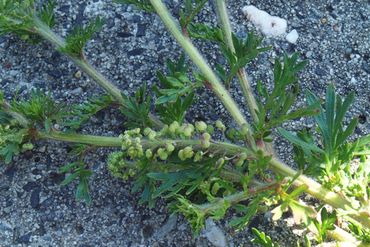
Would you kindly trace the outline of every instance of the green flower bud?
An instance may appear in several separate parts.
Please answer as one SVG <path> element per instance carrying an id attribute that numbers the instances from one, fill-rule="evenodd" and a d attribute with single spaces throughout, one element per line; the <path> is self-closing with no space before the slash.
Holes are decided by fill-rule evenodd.
<path id="1" fill-rule="evenodd" d="M 184 150 L 182 148 L 180 151 L 179 149 L 178 156 L 180 159 L 180 160 L 184 161 L 186 158 L 184 154 Z"/>
<path id="2" fill-rule="evenodd" d="M 196 123 L 195 121 L 195 127 L 197 131 L 202 132 L 206 131 L 207 127 L 207 124 L 205 122 L 201 121 L 197 121 Z"/>
<path id="3" fill-rule="evenodd" d="M 205 148 L 209 148 L 211 144 L 210 141 L 202 140 L 201 143 L 201 147 L 207 149 Z"/>
<path id="4" fill-rule="evenodd" d="M 151 131 L 148 135 L 148 139 L 150 140 L 154 140 L 156 138 L 157 134 L 155 131 Z"/>
<path id="5" fill-rule="evenodd" d="M 164 152 L 160 154 L 159 153 L 159 158 L 164 161 L 165 160 L 167 160 L 168 156 L 169 155 L 165 152 Z"/>
<path id="6" fill-rule="evenodd" d="M 208 133 L 203 133 L 202 135 L 202 139 L 206 141 L 210 141 L 211 137 L 212 136 Z"/>
<path id="7" fill-rule="evenodd" d="M 193 134 L 194 129 L 191 128 L 187 126 L 188 127 L 185 127 L 183 131 L 183 135 L 186 137 L 191 137 Z"/>
<path id="8" fill-rule="evenodd" d="M 223 121 L 217 120 L 215 123 L 217 128 L 222 131 L 225 131 L 226 129 L 225 125 L 221 122 Z"/>
<path id="9" fill-rule="evenodd" d="M 147 127 L 148 128 L 145 128 L 143 132 L 145 136 L 148 136 L 153 130 L 151 128 Z"/>
<path id="10" fill-rule="evenodd" d="M 157 154 L 160 155 L 167 152 L 166 151 L 164 148 L 160 148 L 157 150 Z"/>
<path id="11" fill-rule="evenodd" d="M 174 121 L 174 122 L 170 124 L 169 129 L 170 133 L 172 133 L 172 134 L 176 133 L 177 130 L 180 126 L 178 122 L 176 121 Z"/>
<path id="12" fill-rule="evenodd" d="M 208 125 L 206 131 L 207 133 L 212 134 L 214 133 L 214 127 L 212 125 Z"/>
<path id="13" fill-rule="evenodd" d="M 191 146 L 188 146 L 184 148 L 184 154 L 186 158 L 192 158 L 194 154 L 194 151 L 193 151 Z"/>
<path id="14" fill-rule="evenodd" d="M 213 195 L 216 195 L 220 188 L 220 187 L 219 183 L 215 182 L 217 183 L 214 183 L 212 187 L 211 192 Z"/>
<path id="15" fill-rule="evenodd" d="M 201 160 L 203 156 L 204 153 L 202 151 L 199 151 L 195 154 L 194 158 L 194 162 L 197 162 Z"/>
<path id="16" fill-rule="evenodd" d="M 34 146 L 32 143 L 26 143 L 22 145 L 22 151 L 26 151 L 31 150 L 35 147 Z"/>
<path id="17" fill-rule="evenodd" d="M 165 147 L 168 152 L 170 153 L 174 151 L 175 150 L 175 146 L 171 143 L 166 143 Z"/>
<path id="18" fill-rule="evenodd" d="M 216 166 L 219 167 L 223 165 L 225 161 L 224 158 L 219 158 L 216 163 Z"/>
<path id="19" fill-rule="evenodd" d="M 153 154 L 151 149 L 147 149 L 145 152 L 146 159 L 147 158 L 149 159 L 153 157 Z"/>
<path id="20" fill-rule="evenodd" d="M 246 136 L 247 134 L 248 136 L 249 130 L 247 124 L 243 124 L 241 128 L 241 131 L 240 131 L 242 135 Z"/>

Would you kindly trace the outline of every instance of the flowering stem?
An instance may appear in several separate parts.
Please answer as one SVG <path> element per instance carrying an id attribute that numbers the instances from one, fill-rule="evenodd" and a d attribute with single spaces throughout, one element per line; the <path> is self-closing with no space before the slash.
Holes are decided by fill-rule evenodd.
<path id="1" fill-rule="evenodd" d="M 121 147 L 122 143 L 121 139 L 117 137 L 107 137 L 90 135 L 72 134 L 68 134 L 57 131 L 52 131 L 48 133 L 44 132 L 38 132 L 37 137 L 41 139 L 49 139 L 68 142 L 86 144 L 103 147 Z M 326 189 L 321 185 L 313 180 L 303 175 L 301 175 L 295 179 L 294 184 L 296 186 L 307 185 L 306 192 L 315 197 L 336 208 L 347 211 L 353 207 L 348 200 L 333 192 Z M 142 139 L 141 145 L 145 148 L 152 148 L 161 146 L 168 142 L 173 143 L 176 147 L 180 148 L 188 146 L 192 146 L 195 150 L 202 149 L 200 140 L 194 139 L 185 140 L 179 139 L 168 139 L 154 140 Z M 247 153 L 251 158 L 255 158 L 253 154 L 248 148 L 224 142 L 211 142 L 209 149 L 215 151 L 220 150 L 226 155 L 233 155 L 243 153 Z M 270 162 L 270 166 L 272 170 L 281 175 L 288 177 L 296 177 L 297 171 L 287 166 L 278 160 L 274 158 Z M 348 215 L 370 229 L 370 218 L 362 216 L 361 212 L 352 212 Z"/>

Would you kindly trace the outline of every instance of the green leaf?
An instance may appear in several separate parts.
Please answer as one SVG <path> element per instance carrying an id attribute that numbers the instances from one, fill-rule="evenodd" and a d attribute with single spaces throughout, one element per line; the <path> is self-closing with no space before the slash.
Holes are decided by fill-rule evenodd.
<path id="1" fill-rule="evenodd" d="M 145 84 L 136 91 L 134 96 L 129 96 L 123 95 L 124 101 L 123 105 L 120 109 L 122 114 L 127 118 L 127 120 L 124 125 L 130 128 L 143 127 L 151 127 L 152 125 L 151 121 L 149 117 L 151 105 L 151 99 L 152 99 L 150 95 L 148 95 L 147 88 L 146 84 Z"/>
<path id="2" fill-rule="evenodd" d="M 255 228 L 252 228 L 252 232 L 255 236 L 255 237 L 252 241 L 252 243 L 262 245 L 260 246 L 267 247 L 279 247 L 279 245 L 273 242 L 269 236 L 268 236 L 263 232 L 262 232 Z"/>
<path id="3" fill-rule="evenodd" d="M 66 45 L 60 49 L 60 51 L 74 57 L 77 57 L 82 58 L 83 56 L 83 49 L 86 44 L 93 36 L 96 32 L 100 31 L 103 26 L 103 21 L 98 16 L 96 19 L 85 27 L 78 27 L 73 30 L 66 38 Z"/>
<path id="4" fill-rule="evenodd" d="M 99 112 L 105 109 L 113 104 L 113 102 L 112 98 L 108 95 L 102 95 L 104 96 L 94 97 L 85 102 L 84 103 L 72 106 L 68 113 L 69 114 L 64 117 L 63 125 L 74 130 L 81 128 L 83 124 L 87 122 L 90 118 Z"/>
<path id="5" fill-rule="evenodd" d="M 44 3 L 39 13 L 39 17 L 43 23 L 45 23 L 48 27 L 52 28 L 53 26 L 54 28 L 55 22 L 54 10 L 56 6 L 56 2 L 53 0 L 49 0 L 51 1 L 46 1 L 45 5 Z"/>
<path id="6" fill-rule="evenodd" d="M 71 182 L 78 178 L 79 178 L 80 174 L 78 172 L 74 172 L 76 173 L 73 173 L 68 176 L 62 181 L 60 185 L 63 186 L 70 184 Z"/>
<path id="7" fill-rule="evenodd" d="M 77 187 L 75 196 L 78 201 L 84 201 L 88 204 L 90 204 L 92 201 L 89 191 L 88 179 L 81 179 Z"/>
<path id="8" fill-rule="evenodd" d="M 306 150 L 308 150 L 320 153 L 324 153 L 324 151 L 315 145 L 314 144 L 305 142 L 295 135 L 294 135 L 282 128 L 278 128 L 278 132 L 285 138 L 292 143 L 301 147 Z"/>
<path id="9" fill-rule="evenodd" d="M 130 4 L 134 5 L 138 8 L 148 12 L 154 12 L 154 9 L 149 0 L 114 0 L 114 2 L 119 3 L 126 4 Z"/>

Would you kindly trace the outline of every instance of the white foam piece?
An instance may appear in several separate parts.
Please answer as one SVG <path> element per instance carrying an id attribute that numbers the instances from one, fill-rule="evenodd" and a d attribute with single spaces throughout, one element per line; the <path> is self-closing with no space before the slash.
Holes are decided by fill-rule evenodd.
<path id="1" fill-rule="evenodd" d="M 242 11 L 247 17 L 264 35 L 273 37 L 280 36 L 286 33 L 287 25 L 287 21 L 284 19 L 276 16 L 272 16 L 265 11 L 259 9 L 252 5 L 248 5 L 248 6 L 243 7 Z"/>

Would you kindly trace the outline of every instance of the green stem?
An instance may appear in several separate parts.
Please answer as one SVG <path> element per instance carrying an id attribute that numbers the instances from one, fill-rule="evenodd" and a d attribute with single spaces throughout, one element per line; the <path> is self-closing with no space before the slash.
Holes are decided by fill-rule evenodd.
<path id="1" fill-rule="evenodd" d="M 210 87 L 213 91 L 218 97 L 234 119 L 239 126 L 247 125 L 250 133 L 249 141 L 253 140 L 252 131 L 245 117 L 235 102 L 231 97 L 228 92 L 224 87 L 210 67 L 202 56 L 197 49 L 187 37 L 185 37 L 179 29 L 176 23 L 166 7 L 161 0 L 150 0 L 157 13 L 160 17 L 167 28 L 172 34 L 181 46 L 187 53 L 191 59 L 197 66 L 203 74 L 207 81 L 205 84 Z"/>
<path id="2" fill-rule="evenodd" d="M 1 105 L 1 109 L 8 114 L 14 118 L 18 123 L 24 127 L 29 127 L 29 122 L 23 115 L 18 113 L 11 110 L 11 106 L 5 101 L 3 101 Z"/>
<path id="3" fill-rule="evenodd" d="M 243 92 L 245 98 L 249 108 L 250 113 L 255 123 L 259 120 L 256 112 L 258 109 L 255 98 L 246 74 L 244 68 L 240 68 L 238 72 L 238 79 Z M 232 38 L 232 30 L 225 2 L 225 0 L 215 0 L 216 4 L 217 10 L 222 30 L 227 44 L 229 48 L 232 52 L 235 52 L 235 49 Z"/>
<path id="4" fill-rule="evenodd" d="M 326 189 L 321 185 L 313 180 L 301 174 L 294 182 L 295 186 L 307 185 L 306 192 L 309 194 L 338 209 L 342 209 L 346 211 L 353 210 L 351 203 L 346 199 L 335 193 Z M 89 135 L 73 134 L 68 134 L 56 131 L 52 131 L 48 133 L 41 132 L 37 135 L 40 139 L 49 139 L 76 143 L 80 143 L 104 147 L 121 147 L 121 140 L 117 137 L 106 137 Z M 178 148 L 189 146 L 193 146 L 194 149 L 201 149 L 201 141 L 199 140 L 166 139 L 160 140 L 151 140 L 143 139 L 142 142 L 143 148 L 150 148 L 157 147 L 169 142 L 174 143 Z M 235 155 L 244 152 L 248 154 L 253 158 L 253 155 L 249 149 L 234 144 L 223 142 L 212 142 L 209 148 L 211 150 L 219 150 L 228 155 Z M 272 170 L 281 175 L 288 177 L 296 177 L 297 171 L 287 166 L 274 157 L 269 164 Z M 365 217 L 359 212 L 351 212 L 349 216 L 363 225 L 370 228 L 370 221 L 369 217 Z"/>
<path id="5" fill-rule="evenodd" d="M 124 99 L 119 88 L 117 87 L 105 77 L 94 67 L 83 58 L 69 55 L 65 54 L 83 71 L 87 74 L 103 88 L 107 92 L 117 101 L 122 105 L 124 105 Z M 59 50 L 67 45 L 65 40 L 54 32 L 46 25 L 35 16 L 35 32 L 55 46 L 56 49 Z M 163 124 L 157 117 L 150 113 L 149 116 L 151 121 L 154 126 L 161 128 Z"/>
<path id="6" fill-rule="evenodd" d="M 365 216 L 359 212 L 355 212 L 350 201 L 336 193 L 328 190 L 320 184 L 304 175 L 300 175 L 295 180 L 293 184 L 297 187 L 303 185 L 307 185 L 306 193 L 307 193 L 337 209 L 342 209 L 346 211 L 351 210 L 349 216 L 359 222 L 364 226 L 370 228 L 370 218 Z M 284 164 L 276 158 L 273 158 L 270 163 L 270 166 L 272 170 L 281 175 L 288 177 L 295 177 L 298 172 Z"/>
<path id="7" fill-rule="evenodd" d="M 122 143 L 122 141 L 117 137 L 106 137 L 102 136 L 86 135 L 76 134 L 70 133 L 72 134 L 56 131 L 52 131 L 48 132 L 38 132 L 37 138 L 42 139 L 48 139 L 52 140 L 68 142 L 75 143 L 91 145 L 101 147 L 121 147 Z"/>
<path id="8" fill-rule="evenodd" d="M 123 141 L 118 137 L 106 137 L 100 136 L 88 135 L 69 133 L 65 133 L 58 131 L 51 131 L 49 132 L 38 132 L 38 138 L 43 139 L 49 139 L 59 141 L 69 142 L 76 143 L 85 144 L 102 147 L 121 147 Z M 142 139 L 141 144 L 144 148 L 154 148 L 163 145 L 167 143 L 173 143 L 176 147 L 181 148 L 188 146 L 191 146 L 195 149 L 202 149 L 201 140 L 193 139 L 186 140 L 180 139 L 168 139 L 154 140 Z M 246 148 L 233 144 L 225 142 L 218 142 L 212 141 L 210 147 L 207 149 L 216 151 L 220 150 L 222 153 L 226 153 L 229 155 L 235 155 L 241 153 L 246 153 L 252 155 L 250 151 Z"/>
<path id="9" fill-rule="evenodd" d="M 122 104 L 124 101 L 120 90 L 114 85 L 109 81 L 99 72 L 90 64 L 85 60 L 81 58 L 73 56 L 68 56 L 71 60 L 87 74 L 92 78 L 102 87 L 110 94 L 111 94 L 113 98 Z M 35 28 L 37 33 L 42 37 L 54 45 L 58 51 L 59 50 L 67 45 L 65 40 L 54 32 L 46 25 L 41 21 L 35 17 Z"/>

